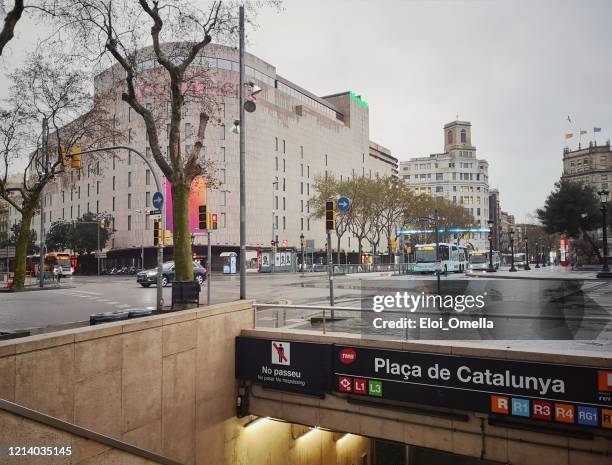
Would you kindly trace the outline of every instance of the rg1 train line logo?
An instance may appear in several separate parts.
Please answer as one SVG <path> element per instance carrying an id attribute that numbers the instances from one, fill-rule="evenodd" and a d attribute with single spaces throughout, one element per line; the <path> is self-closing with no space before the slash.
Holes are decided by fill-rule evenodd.
<path id="1" fill-rule="evenodd" d="M 351 348 L 343 348 L 339 353 L 339 359 L 341 363 L 346 364 L 351 364 L 356 361 L 357 357 L 357 354 L 355 350 Z"/>
<path id="2" fill-rule="evenodd" d="M 271 364 L 290 366 L 290 342 L 285 342 L 271 341 Z"/>

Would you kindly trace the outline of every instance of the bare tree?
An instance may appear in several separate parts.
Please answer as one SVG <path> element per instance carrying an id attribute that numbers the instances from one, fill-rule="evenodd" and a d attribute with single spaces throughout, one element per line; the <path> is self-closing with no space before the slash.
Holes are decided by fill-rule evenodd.
<path id="1" fill-rule="evenodd" d="M 0 56 L 1 56 L 5 46 L 14 36 L 14 32 L 16 25 L 21 18 L 25 8 L 24 1 L 22 0 L 15 0 L 12 8 L 6 13 L 6 8 L 3 1 L 0 5 L 0 11 L 4 16 L 4 23 L 1 31 L 0 32 Z"/>
<path id="2" fill-rule="evenodd" d="M 96 104 L 88 90 L 89 79 L 80 71 L 71 71 L 65 63 L 55 57 L 44 57 L 40 55 L 29 56 L 24 66 L 11 75 L 12 84 L 10 96 L 0 111 L 0 154 L 2 161 L 0 172 L 0 197 L 7 201 L 21 216 L 21 226 L 16 248 L 15 288 L 22 288 L 24 284 L 28 241 L 33 217 L 39 209 L 45 187 L 53 181 L 67 182 L 80 176 L 80 172 L 68 174 L 69 156 L 73 148 L 78 147 L 82 150 L 97 148 L 117 136 L 111 119 L 101 103 Z M 18 182 L 10 182 L 16 172 L 19 172 Z"/>
<path id="3" fill-rule="evenodd" d="M 212 0 L 205 11 L 196 7 L 193 2 L 185 0 L 166 1 L 152 0 L 68 0 L 58 6 L 58 0 L 49 0 L 46 6 L 71 33 L 72 38 L 78 46 L 78 53 L 101 64 L 113 63 L 110 88 L 119 88 L 122 101 L 128 104 L 144 121 L 152 156 L 171 186 L 172 195 L 174 256 L 177 281 L 193 281 L 191 238 L 189 227 L 188 206 L 190 187 L 195 178 L 203 177 L 208 187 L 215 185 L 213 168 L 201 156 L 203 141 L 209 125 L 215 118 L 215 100 L 198 91 L 199 80 L 206 78 L 201 69 L 202 51 L 214 40 L 221 41 L 237 34 L 237 5 Z M 196 108 L 200 120 L 191 149 L 183 151 L 181 144 L 184 135 L 181 124 L 188 104 Z M 160 129 L 167 124 L 169 128 L 167 159 L 160 143 Z M 243 2 L 254 17 L 254 9 L 264 3 L 279 3 L 276 1 Z M 146 88 L 149 79 L 157 92 L 143 94 L 139 89 Z"/>

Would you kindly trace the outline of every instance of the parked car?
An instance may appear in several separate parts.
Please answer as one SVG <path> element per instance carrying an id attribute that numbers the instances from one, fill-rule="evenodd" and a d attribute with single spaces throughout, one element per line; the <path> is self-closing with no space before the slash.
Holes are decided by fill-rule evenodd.
<path id="1" fill-rule="evenodd" d="M 157 268 L 154 268 L 146 270 L 137 273 L 137 283 L 144 287 L 149 287 L 157 283 Z M 164 262 L 162 266 L 162 286 L 166 286 L 175 279 L 175 266 L 174 261 Z M 207 269 L 203 267 L 197 262 L 193 262 L 194 280 L 196 280 L 201 286 L 207 278 Z"/>

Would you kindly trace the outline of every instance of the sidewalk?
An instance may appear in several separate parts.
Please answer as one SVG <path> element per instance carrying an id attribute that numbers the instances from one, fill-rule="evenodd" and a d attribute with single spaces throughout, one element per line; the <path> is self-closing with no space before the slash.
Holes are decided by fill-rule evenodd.
<path id="1" fill-rule="evenodd" d="M 503 268 L 494 273 L 484 271 L 470 272 L 465 274 L 470 277 L 489 278 L 516 279 L 552 279 L 556 280 L 560 279 L 575 280 L 599 280 L 596 275 L 598 271 L 588 270 L 572 270 L 568 267 L 552 266 L 541 267 L 536 269 L 534 265 L 530 265 L 531 269 L 527 271 L 519 268 L 517 272 L 510 272 L 508 266 Z"/>

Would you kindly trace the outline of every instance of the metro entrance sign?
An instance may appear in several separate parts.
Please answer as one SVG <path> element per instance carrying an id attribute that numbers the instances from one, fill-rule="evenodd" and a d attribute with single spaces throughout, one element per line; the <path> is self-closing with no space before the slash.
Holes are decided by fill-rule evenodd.
<path id="1" fill-rule="evenodd" d="M 271 388 L 324 396 L 326 392 L 336 392 L 356 398 L 362 397 L 376 403 L 380 399 L 394 402 L 407 403 L 489 414 L 494 416 L 579 427 L 612 428 L 612 367 L 595 367 L 527 362 L 515 360 L 458 356 L 420 352 L 410 352 L 364 347 L 238 337 L 236 341 L 236 378 Z"/>
<path id="2" fill-rule="evenodd" d="M 612 428 L 612 368 L 602 369 L 588 367 L 526 362 L 489 358 L 480 358 L 416 352 L 408 352 L 334 345 L 334 389 L 338 392 L 441 407 L 585 426 Z"/>

